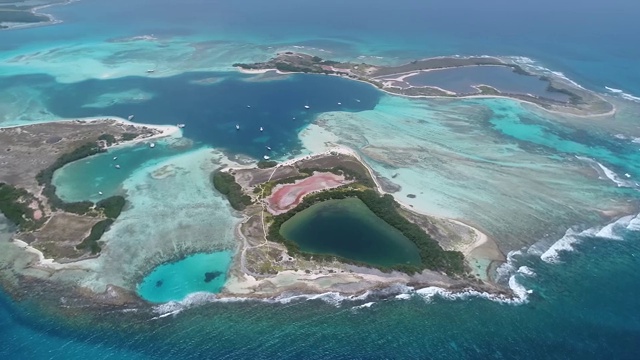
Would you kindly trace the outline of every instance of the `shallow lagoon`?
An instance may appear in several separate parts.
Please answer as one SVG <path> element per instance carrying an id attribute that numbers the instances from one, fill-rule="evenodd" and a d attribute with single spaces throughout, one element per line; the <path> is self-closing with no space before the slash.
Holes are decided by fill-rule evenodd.
<path id="1" fill-rule="evenodd" d="M 504 93 L 519 94 L 529 94 L 537 96 L 565 102 L 569 100 L 569 96 L 563 93 L 547 91 L 549 83 L 534 76 L 523 75 L 515 73 L 513 69 L 503 66 L 467 66 L 463 67 L 433 70 L 424 72 L 418 75 L 412 76 L 406 79 L 411 85 L 418 86 L 435 86 L 440 88 L 458 93 L 476 93 L 479 91 L 472 86 L 483 85 L 489 85 Z"/>
<path id="2" fill-rule="evenodd" d="M 122 193 L 122 183 L 136 171 L 142 168 L 151 166 L 164 160 L 173 155 L 177 155 L 181 151 L 160 140 L 153 149 L 146 143 L 141 143 L 136 145 L 111 149 L 107 152 L 95 155 L 66 165 L 54 173 L 53 183 L 56 187 L 56 193 L 63 200 L 69 202 L 89 200 L 93 202 Z M 117 164 L 121 168 L 116 168 Z"/>
<path id="3" fill-rule="evenodd" d="M 162 265 L 156 268 L 146 276 L 138 288 L 138 294 L 144 299 L 151 302 L 157 302 L 180 301 L 191 293 L 202 292 L 218 293 L 226 281 L 226 273 L 232 258 L 232 251 L 222 251 L 208 254 L 196 254 L 179 261 Z"/>
<path id="4" fill-rule="evenodd" d="M 310 253 L 335 255 L 349 259 L 374 265 L 389 266 L 400 264 L 406 264 L 419 265 L 421 261 L 416 246 L 396 229 L 379 219 L 360 199 L 350 198 L 339 200 L 331 200 L 316 204 L 297 214 L 282 225 L 281 230 L 282 235 L 298 244 L 302 250 Z"/>

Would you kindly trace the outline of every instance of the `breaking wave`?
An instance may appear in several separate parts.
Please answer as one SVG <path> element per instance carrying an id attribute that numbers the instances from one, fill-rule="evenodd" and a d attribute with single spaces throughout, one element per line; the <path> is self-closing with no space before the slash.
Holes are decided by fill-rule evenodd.
<path id="1" fill-rule="evenodd" d="M 626 231 L 640 231 L 640 215 L 630 215 L 621 218 L 610 224 L 600 227 L 596 227 L 581 231 L 569 229 L 562 238 L 555 242 L 545 251 L 540 256 L 541 260 L 550 263 L 561 263 L 561 253 L 574 251 L 574 245 L 578 244 L 586 237 L 597 238 L 609 240 L 623 240 L 623 236 Z"/>
<path id="2" fill-rule="evenodd" d="M 624 99 L 636 102 L 640 102 L 640 97 L 637 97 L 627 93 L 620 89 L 613 88 L 605 86 L 605 88 L 609 93 L 620 97 Z"/>
<path id="3" fill-rule="evenodd" d="M 592 159 L 585 157 L 580 156 L 576 156 L 577 159 L 584 161 L 590 164 L 599 174 L 607 178 L 613 182 L 619 187 L 625 187 L 632 188 L 637 186 L 636 182 L 631 180 L 627 180 L 623 178 L 610 169 L 598 162 Z M 629 173 L 624 175 L 628 178 L 630 177 Z"/>

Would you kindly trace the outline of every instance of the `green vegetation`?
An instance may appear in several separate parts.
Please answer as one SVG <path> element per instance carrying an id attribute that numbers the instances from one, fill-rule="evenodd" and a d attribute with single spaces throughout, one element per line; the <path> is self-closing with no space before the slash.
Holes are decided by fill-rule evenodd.
<path id="1" fill-rule="evenodd" d="M 236 210 L 241 211 L 245 209 L 249 205 L 253 203 L 250 196 L 244 194 L 240 185 L 235 180 L 234 176 L 226 172 L 217 171 L 212 174 L 212 181 L 215 189 L 227 197 L 231 206 Z"/>
<path id="2" fill-rule="evenodd" d="M 121 140 L 124 141 L 129 141 L 137 138 L 140 135 L 133 133 L 123 133 L 121 136 Z"/>
<path id="3" fill-rule="evenodd" d="M 76 248 L 80 250 L 90 250 L 92 254 L 96 254 L 100 252 L 101 248 L 98 242 L 102 235 L 108 230 L 110 226 L 114 221 L 113 219 L 105 219 L 95 224 L 92 228 L 90 233 L 88 237 L 83 240 Z"/>
<path id="4" fill-rule="evenodd" d="M 98 137 L 98 140 L 102 140 L 105 141 L 108 146 L 109 146 L 115 143 L 116 142 L 116 138 L 113 135 L 109 134 L 103 134 Z"/>
<path id="5" fill-rule="evenodd" d="M 116 219 L 120 214 L 125 205 L 125 198 L 121 196 L 112 196 L 102 200 L 96 203 L 96 208 L 102 210 L 105 216 L 112 219 Z"/>
<path id="6" fill-rule="evenodd" d="M 272 168 L 276 166 L 277 164 L 277 162 L 272 160 L 261 160 L 257 163 L 257 167 L 261 169 Z"/>
<path id="7" fill-rule="evenodd" d="M 24 189 L 17 188 L 5 183 L 0 183 L 0 212 L 10 221 L 17 225 L 21 231 L 26 231 L 34 228 L 36 224 L 33 215 L 33 210 L 29 206 L 34 197 Z"/>
<path id="8" fill-rule="evenodd" d="M 269 228 L 268 235 L 269 240 L 283 243 L 291 253 L 309 256 L 300 250 L 296 244 L 284 238 L 280 233 L 280 228 L 283 224 L 297 213 L 306 209 L 316 203 L 332 199 L 342 199 L 350 197 L 357 197 L 377 216 L 390 225 L 397 229 L 417 246 L 423 266 L 418 267 L 407 265 L 397 265 L 389 268 L 409 273 L 419 272 L 425 269 L 443 271 L 451 275 L 465 273 L 464 257 L 460 252 L 443 250 L 438 243 L 427 234 L 417 225 L 408 220 L 397 212 L 397 204 L 391 195 L 379 196 L 375 191 L 370 189 L 362 191 L 342 187 L 307 196 L 297 207 L 286 213 L 273 217 L 273 222 Z M 316 258 L 322 258 L 322 256 L 312 255 Z"/>
<path id="9" fill-rule="evenodd" d="M 89 156 L 106 151 L 99 148 L 96 143 L 91 142 L 83 145 L 71 152 L 61 156 L 49 167 L 39 172 L 36 176 L 37 184 L 44 186 L 43 193 L 49 200 L 52 210 L 59 209 L 69 212 L 79 214 L 85 214 L 95 205 L 89 201 L 67 203 L 61 200 L 56 194 L 56 187 L 52 184 L 52 180 L 54 172 L 70 162 L 76 161 Z"/>

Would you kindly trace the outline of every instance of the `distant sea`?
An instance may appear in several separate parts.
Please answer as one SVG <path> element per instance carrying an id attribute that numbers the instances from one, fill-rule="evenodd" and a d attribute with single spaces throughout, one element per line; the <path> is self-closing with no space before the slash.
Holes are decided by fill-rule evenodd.
<path id="1" fill-rule="evenodd" d="M 362 359 L 637 359 L 640 352 L 640 219 L 631 215 L 600 231 L 585 231 L 569 234 L 555 245 L 560 251 L 542 252 L 533 247 L 512 253 L 501 271 L 517 275 L 520 294 L 527 301 L 501 302 L 476 293 L 450 294 L 434 288 L 416 291 L 397 287 L 356 299 L 345 299 L 333 293 L 312 299 L 199 303 L 199 297 L 191 298 L 191 305 L 174 315 L 141 321 L 135 314 L 106 312 L 89 325 L 74 317 L 61 318 L 45 314 L 35 301 L 16 302 L 0 292 L 0 358 L 5 359 Z M 560 72 L 589 89 L 633 100 L 640 95 L 640 47 L 635 46 L 640 29 L 640 2 L 628 0 L 542 1 L 522 3 L 504 0 L 485 2 L 469 0 L 443 1 L 330 0 L 319 2 L 293 0 L 185 1 L 116 0 L 112 1 L 84 0 L 67 6 L 45 9 L 64 22 L 54 26 L 0 32 L 0 58 L 43 47 L 88 43 L 147 34 L 166 37 L 187 36 L 259 46 L 300 46 L 335 57 L 392 63 L 429 56 L 458 54 L 520 56 L 532 59 L 539 65 Z M 175 124 L 193 119 L 184 134 L 202 144 L 220 146 L 231 152 L 261 157 L 265 145 L 278 144 L 284 156 L 300 148 L 297 139 L 291 136 L 312 118 L 301 106 L 323 94 L 321 104 L 310 103 L 312 112 L 334 111 L 338 100 L 348 97 L 362 101 L 347 104 L 353 112 L 371 109 L 379 99 L 374 87 L 333 78 L 298 76 L 258 85 L 243 82 L 243 75 L 228 73 L 187 73 L 164 79 L 127 78 L 66 83 L 43 70 L 30 74 L 6 61 L 0 64 L 0 87 L 19 84 L 49 97 L 40 99 L 58 117 L 136 114 L 144 122 Z M 134 80 L 141 94 L 156 94 L 154 108 L 145 110 L 141 104 L 117 102 Z M 188 81 L 211 77 L 224 77 L 209 94 Z M 625 163 L 630 149 L 624 149 L 625 156 L 612 160 L 613 152 L 606 153 L 609 163 L 632 170 L 638 165 Z M 109 91 L 115 95 L 90 111 L 81 106 Z M 245 115 L 253 110 L 278 125 L 259 133 L 260 117 Z M 0 219 L 0 241 L 8 241 L 10 230 L 4 219 Z M 164 99 L 180 100 L 184 108 L 162 108 Z M 254 132 L 239 143 L 228 139 L 247 131 Z M 283 101 L 282 96 L 291 99 L 291 107 L 272 106 Z M 177 85 L 190 92 L 172 93 Z M 108 59 L 119 65 L 118 53 Z M 523 140 L 523 134 L 506 134 Z M 532 142 L 548 146 L 541 138 Z M 240 133 L 233 129 L 240 122 Z"/>

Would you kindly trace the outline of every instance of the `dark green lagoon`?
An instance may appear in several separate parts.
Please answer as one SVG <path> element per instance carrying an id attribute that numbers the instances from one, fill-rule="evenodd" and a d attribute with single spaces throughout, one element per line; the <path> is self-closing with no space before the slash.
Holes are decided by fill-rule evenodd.
<path id="1" fill-rule="evenodd" d="M 402 233 L 379 218 L 357 197 L 337 200 L 329 200 L 314 205 L 295 215 L 281 226 L 280 232 L 283 237 L 298 244 L 301 250 L 309 253 L 334 255 L 353 260 L 379 266 L 390 266 L 400 264 L 420 265 L 421 261 L 417 247 L 406 237 Z"/>

